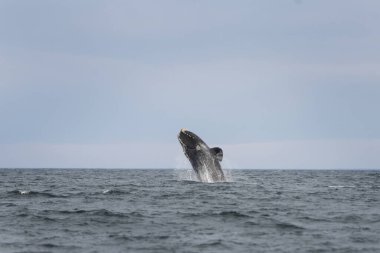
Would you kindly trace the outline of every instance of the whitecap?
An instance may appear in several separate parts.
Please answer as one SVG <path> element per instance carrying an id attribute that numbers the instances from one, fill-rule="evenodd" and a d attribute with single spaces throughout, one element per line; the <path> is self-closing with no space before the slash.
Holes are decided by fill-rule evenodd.
<path id="1" fill-rule="evenodd" d="M 109 193 L 111 190 L 109 189 L 105 189 L 107 190 L 103 190 L 102 193 L 105 194 Z"/>
<path id="2" fill-rule="evenodd" d="M 332 188 L 355 188 L 355 186 L 351 186 L 337 185 L 332 185 L 327 187 Z"/>

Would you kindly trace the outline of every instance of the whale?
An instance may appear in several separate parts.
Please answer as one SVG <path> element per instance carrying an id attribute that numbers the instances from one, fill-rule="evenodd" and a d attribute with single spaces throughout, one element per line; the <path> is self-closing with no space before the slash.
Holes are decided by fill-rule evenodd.
<path id="1" fill-rule="evenodd" d="M 222 182 L 226 181 L 225 176 L 220 163 L 223 159 L 223 151 L 221 148 L 217 147 L 210 148 L 201 138 L 194 133 L 184 128 L 182 128 L 179 133 L 178 136 L 179 143 L 181 144 L 183 151 L 185 155 L 189 161 L 197 177 L 200 182 L 206 182 L 210 183 L 215 182 Z"/>

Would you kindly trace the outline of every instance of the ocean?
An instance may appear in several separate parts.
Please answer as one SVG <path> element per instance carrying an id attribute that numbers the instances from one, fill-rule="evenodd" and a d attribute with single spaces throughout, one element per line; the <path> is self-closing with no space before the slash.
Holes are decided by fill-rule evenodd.
<path id="1" fill-rule="evenodd" d="M 229 170 L 229 183 L 202 183 L 192 180 L 186 170 L 172 169 L 117 169 L 0 169 L 0 252 L 181 252 L 370 252 L 380 252 L 380 171 L 346 170 Z"/>

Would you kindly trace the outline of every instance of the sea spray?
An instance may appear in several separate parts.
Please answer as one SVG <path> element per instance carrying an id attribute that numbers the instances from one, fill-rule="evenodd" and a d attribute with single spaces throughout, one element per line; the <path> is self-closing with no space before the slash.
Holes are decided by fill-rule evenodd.
<path id="1" fill-rule="evenodd" d="M 175 177 L 177 179 L 181 181 L 199 181 L 188 159 L 184 156 L 182 152 L 178 152 L 176 158 Z M 224 181 L 229 182 L 233 182 L 234 180 L 232 172 L 235 163 L 233 162 L 229 159 L 224 157 L 223 161 L 221 163 L 222 169 L 226 180 Z M 215 183 L 209 179 L 205 182 L 210 183 Z M 208 174 L 203 176 L 209 178 Z M 204 170 L 207 171 L 209 170 Z"/>
<path id="2" fill-rule="evenodd" d="M 239 168 L 235 165 L 237 164 L 231 160 L 227 157 L 224 157 L 222 162 L 221 163 L 223 170 L 226 181 L 227 182 L 234 182 L 233 172 L 232 174 L 232 172 L 234 168 Z"/>
<path id="3" fill-rule="evenodd" d="M 176 179 L 180 180 L 181 181 L 199 181 L 193 170 L 191 165 L 187 158 L 184 156 L 182 152 L 181 152 L 177 154 L 176 160 L 175 175 Z"/>

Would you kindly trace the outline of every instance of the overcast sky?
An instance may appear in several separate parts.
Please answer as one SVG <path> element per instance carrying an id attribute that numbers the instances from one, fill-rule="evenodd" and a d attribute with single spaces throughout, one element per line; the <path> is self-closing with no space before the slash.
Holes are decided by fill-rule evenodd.
<path id="1" fill-rule="evenodd" d="M 0 167 L 173 168 L 186 166 L 176 137 L 179 130 L 184 127 L 198 134 L 211 146 L 220 146 L 224 151 L 226 160 L 223 166 L 238 168 L 380 168 L 380 0 L 289 0 L 235 1 L 209 0 L 115 1 L 40 0 L 26 1 L 0 0 Z"/>

